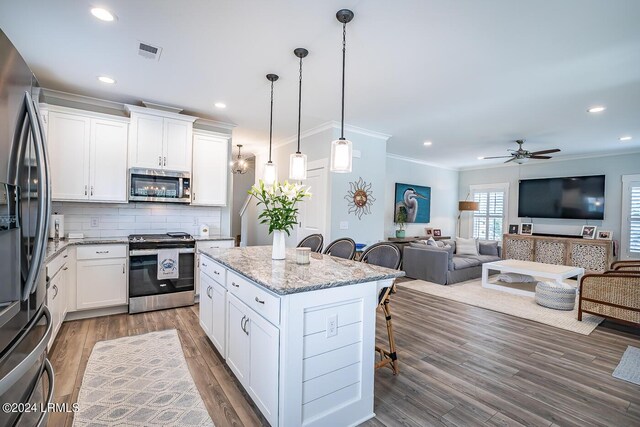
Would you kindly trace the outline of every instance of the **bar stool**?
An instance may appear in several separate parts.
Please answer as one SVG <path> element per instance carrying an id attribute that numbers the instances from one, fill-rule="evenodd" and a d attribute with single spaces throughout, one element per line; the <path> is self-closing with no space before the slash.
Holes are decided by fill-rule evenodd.
<path id="1" fill-rule="evenodd" d="M 348 238 L 341 238 L 336 240 L 335 240 L 328 245 L 324 251 L 324 255 L 325 254 L 332 256 L 346 259 L 353 260 L 356 252 L 356 243 L 352 239 Z"/>
<path id="2" fill-rule="evenodd" d="M 375 369 L 390 365 L 394 375 L 399 373 L 396 347 L 393 334 L 391 310 L 390 309 L 390 295 L 396 292 L 395 283 L 390 286 L 381 289 L 378 299 L 378 306 L 382 311 L 385 317 L 389 343 L 388 350 L 376 345 L 375 350 L 379 353 L 381 361 L 376 362 Z M 361 262 L 394 269 L 399 269 L 402 261 L 402 252 L 394 243 L 382 242 L 370 246 L 362 253 Z"/>
<path id="3" fill-rule="evenodd" d="M 310 248 L 312 252 L 321 253 L 323 246 L 323 236 L 320 234 L 312 234 L 305 237 L 298 243 L 297 247 L 305 247 Z"/>

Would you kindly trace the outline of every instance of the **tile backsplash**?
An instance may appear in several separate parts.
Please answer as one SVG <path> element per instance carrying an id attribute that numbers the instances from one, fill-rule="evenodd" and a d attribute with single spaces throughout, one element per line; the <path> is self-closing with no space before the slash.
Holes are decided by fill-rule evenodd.
<path id="1" fill-rule="evenodd" d="M 121 237 L 139 233 L 165 233 L 171 231 L 182 231 L 198 236 L 200 224 L 205 224 L 209 226 L 211 235 L 220 234 L 221 222 L 221 208 L 147 203 L 110 204 L 103 203 L 52 202 L 52 213 L 64 214 L 64 227 L 65 235 L 70 232 L 83 232 L 85 237 Z"/>

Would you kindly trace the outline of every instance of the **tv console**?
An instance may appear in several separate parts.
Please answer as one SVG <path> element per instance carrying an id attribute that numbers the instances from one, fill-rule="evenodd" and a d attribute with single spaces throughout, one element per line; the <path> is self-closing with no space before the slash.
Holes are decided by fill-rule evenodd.
<path id="1" fill-rule="evenodd" d="M 601 272 L 609 269 L 611 264 L 615 260 L 614 251 L 614 243 L 610 240 L 597 240 L 585 239 L 581 237 L 551 236 L 537 234 L 532 236 L 526 235 L 503 234 L 503 258 L 559 265 L 582 267 L 588 272 Z"/>
<path id="2" fill-rule="evenodd" d="M 540 233 L 533 233 L 533 237 L 552 237 L 565 238 L 569 238 L 582 239 L 582 235 L 568 235 L 560 234 Z"/>

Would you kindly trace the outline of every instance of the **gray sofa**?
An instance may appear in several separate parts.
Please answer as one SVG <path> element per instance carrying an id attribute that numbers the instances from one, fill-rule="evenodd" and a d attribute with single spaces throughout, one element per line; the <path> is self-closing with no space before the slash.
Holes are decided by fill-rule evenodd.
<path id="1" fill-rule="evenodd" d="M 496 242 L 479 242 L 479 255 L 459 255 L 455 253 L 455 240 L 446 240 L 442 242 L 449 248 L 435 247 L 420 243 L 412 243 L 404 248 L 403 257 L 403 269 L 409 278 L 419 279 L 443 285 L 456 283 L 481 277 L 483 263 L 501 260 L 501 249 Z"/>

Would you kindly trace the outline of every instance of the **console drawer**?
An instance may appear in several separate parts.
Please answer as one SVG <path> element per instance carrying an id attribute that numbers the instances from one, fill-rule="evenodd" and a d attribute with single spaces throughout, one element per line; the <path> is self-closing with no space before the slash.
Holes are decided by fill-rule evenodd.
<path id="1" fill-rule="evenodd" d="M 108 245 L 81 245 L 77 247 L 77 260 L 96 259 L 121 258 L 127 258 L 127 245 L 119 244 L 110 244 Z"/>
<path id="2" fill-rule="evenodd" d="M 257 286 L 241 276 L 232 271 L 227 271 L 227 289 L 243 302 L 271 323 L 277 326 L 280 321 L 280 298 Z"/>

